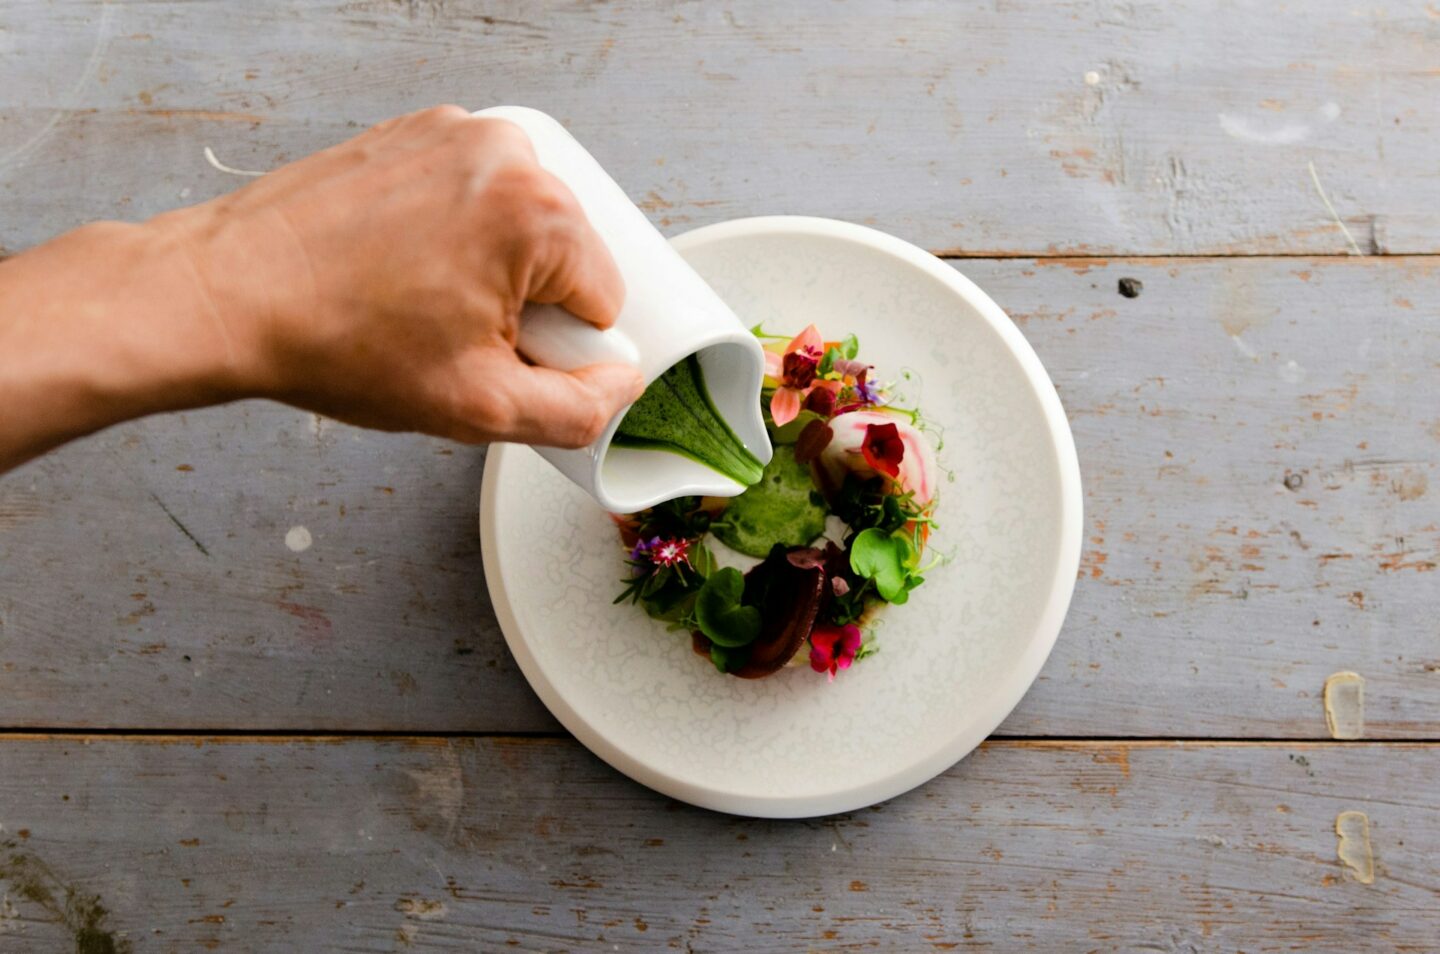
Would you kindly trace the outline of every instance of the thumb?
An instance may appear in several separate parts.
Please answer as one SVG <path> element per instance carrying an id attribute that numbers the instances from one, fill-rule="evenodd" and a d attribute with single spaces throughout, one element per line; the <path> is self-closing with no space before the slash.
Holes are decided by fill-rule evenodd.
<path id="1" fill-rule="evenodd" d="M 595 364 L 567 372 L 525 364 L 518 359 L 490 386 L 504 406 L 513 410 L 508 420 L 497 421 L 494 439 L 567 448 L 583 447 L 599 437 L 612 417 L 637 399 L 644 390 L 644 379 L 636 368 L 625 364 Z"/>

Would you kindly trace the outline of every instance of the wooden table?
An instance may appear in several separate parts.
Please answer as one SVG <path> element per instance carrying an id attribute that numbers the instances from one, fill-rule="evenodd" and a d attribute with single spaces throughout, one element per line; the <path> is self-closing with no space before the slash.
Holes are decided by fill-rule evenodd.
<path id="1" fill-rule="evenodd" d="M 458 0 L 9 0 L 0 10 L 0 245 L 12 253 L 95 217 L 139 219 L 240 185 L 205 159 L 261 171 L 336 141 L 386 116 L 435 102 L 536 104 L 562 118 L 667 232 L 754 213 L 812 213 L 868 223 L 934 250 L 996 297 L 1042 356 L 1070 413 L 1086 483 L 1087 544 L 1069 621 L 1039 681 L 991 742 L 922 789 L 862 812 L 786 824 L 725 817 L 673 803 L 620 777 L 558 730 L 509 659 L 486 595 L 475 527 L 483 451 L 416 437 L 368 434 L 274 404 L 252 403 L 137 422 L 64 449 L 0 481 L 0 951 L 819 950 L 1436 951 L 1440 939 L 1440 197 L 1440 8 L 1433 3 L 994 2 L 469 3 Z M 1326 677 L 1347 669 L 1365 679 L 1363 741 L 1331 740 L 1321 700 Z M 1350 818 L 1351 863 L 1338 858 L 1337 817 Z"/>

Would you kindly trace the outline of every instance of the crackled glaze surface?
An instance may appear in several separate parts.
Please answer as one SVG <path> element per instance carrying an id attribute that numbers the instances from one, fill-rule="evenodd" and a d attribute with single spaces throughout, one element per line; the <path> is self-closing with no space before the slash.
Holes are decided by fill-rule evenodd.
<path id="1" fill-rule="evenodd" d="M 677 241 L 683 253 L 747 324 L 761 323 L 771 332 L 794 333 L 813 321 L 829 336 L 857 333 L 864 358 L 895 385 L 901 403 L 922 406 L 939 442 L 938 459 L 950 478 L 944 482 L 931 552 L 944 558 L 906 605 L 889 609 L 876 623 L 880 651 L 830 684 L 806 668 L 792 668 L 760 682 L 723 678 L 691 650 L 688 636 L 669 632 L 635 607 L 611 605 L 623 572 L 622 551 L 606 512 L 525 447 L 494 450 L 487 474 L 487 574 L 511 648 L 543 700 L 581 740 L 639 780 L 700 803 L 743 812 L 801 814 L 868 802 L 917 783 L 960 757 L 1003 718 L 1035 675 L 1054 637 L 1056 592 L 1067 599 L 1076 555 L 1067 553 L 1065 495 L 1066 473 L 1044 400 L 1002 327 L 928 270 L 860 240 L 866 230 L 829 234 L 812 220 L 771 219 L 720 226 Z"/>

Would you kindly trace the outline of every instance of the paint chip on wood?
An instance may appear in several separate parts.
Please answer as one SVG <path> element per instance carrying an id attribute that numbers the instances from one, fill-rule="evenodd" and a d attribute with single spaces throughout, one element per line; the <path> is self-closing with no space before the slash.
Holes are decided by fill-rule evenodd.
<path id="1" fill-rule="evenodd" d="M 1374 883 L 1374 865 L 1369 833 L 1369 818 L 1363 811 L 1343 811 L 1336 816 L 1335 829 L 1338 837 L 1337 856 L 1355 880 L 1366 885 Z"/>
<path id="2" fill-rule="evenodd" d="M 211 147 L 207 145 L 203 149 L 204 158 L 214 169 L 227 174 L 243 177 L 259 177 L 265 175 L 265 171 L 259 170 L 248 170 L 232 167 L 220 161 L 216 156 Z"/>
<path id="3" fill-rule="evenodd" d="M 305 526 L 297 525 L 289 529 L 285 536 L 285 544 L 291 551 L 302 552 L 310 548 L 313 542 L 312 534 Z"/>
<path id="4" fill-rule="evenodd" d="M 1350 671 L 1341 671 L 1330 675 L 1324 684 L 1323 701 L 1327 729 L 1332 738 L 1342 740 L 1362 739 L 1364 731 L 1364 678 L 1357 673 Z"/>

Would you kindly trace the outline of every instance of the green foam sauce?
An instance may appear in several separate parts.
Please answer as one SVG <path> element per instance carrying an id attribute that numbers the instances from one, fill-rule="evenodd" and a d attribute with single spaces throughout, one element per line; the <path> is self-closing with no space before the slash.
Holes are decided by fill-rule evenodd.
<path id="1" fill-rule="evenodd" d="M 612 440 L 614 446 L 679 453 L 748 487 L 761 480 L 763 468 L 759 461 L 741 442 L 717 411 L 706 387 L 697 356 L 691 355 L 668 370 L 648 386 L 622 420 Z"/>
<path id="2" fill-rule="evenodd" d="M 756 557 L 766 557 L 776 542 L 790 547 L 809 545 L 825 531 L 826 508 L 817 502 L 809 466 L 799 463 L 795 457 L 793 445 L 777 445 L 760 481 L 730 501 L 711 531 L 720 541 L 736 551 Z"/>

